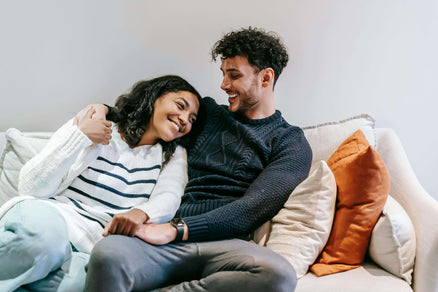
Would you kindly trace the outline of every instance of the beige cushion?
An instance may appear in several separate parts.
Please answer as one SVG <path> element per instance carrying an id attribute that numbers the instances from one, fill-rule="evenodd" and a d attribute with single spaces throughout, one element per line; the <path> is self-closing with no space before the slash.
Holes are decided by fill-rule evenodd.
<path id="1" fill-rule="evenodd" d="M 0 206 L 9 199 L 18 195 L 18 177 L 22 166 L 43 148 L 47 142 L 51 134 L 49 133 L 38 133 L 25 135 L 18 130 L 13 128 L 7 130 L 6 135 L 6 145 L 0 159 Z"/>
<path id="2" fill-rule="evenodd" d="M 336 151 L 340 144 L 353 134 L 357 130 L 361 130 L 372 147 L 376 149 L 376 142 L 374 130 L 375 123 L 373 118 L 369 115 L 363 114 L 344 120 L 337 122 L 331 122 L 314 126 L 304 127 L 303 130 L 306 137 L 313 151 L 313 158 L 312 169 L 314 168 L 314 164 L 321 160 L 327 161 L 332 154 Z"/>
<path id="3" fill-rule="evenodd" d="M 389 196 L 381 215 L 373 230 L 369 248 L 369 253 L 371 258 L 384 269 L 405 280 L 411 285 L 416 248 L 415 232 L 413 224 L 406 212 L 395 199 Z"/>
<path id="4" fill-rule="evenodd" d="M 271 231 L 266 243 L 267 247 L 286 258 L 294 267 L 298 277 L 302 277 L 307 272 L 308 268 L 315 260 L 327 241 L 330 231 L 333 219 L 336 196 L 336 185 L 334 177 L 325 161 L 319 161 L 315 169 L 292 193 L 282 209 L 272 220 Z"/>

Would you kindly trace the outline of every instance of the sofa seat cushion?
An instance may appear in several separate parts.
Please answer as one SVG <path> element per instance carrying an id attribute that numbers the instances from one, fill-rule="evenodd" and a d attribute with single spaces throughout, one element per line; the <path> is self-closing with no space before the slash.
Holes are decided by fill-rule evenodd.
<path id="1" fill-rule="evenodd" d="M 318 277 L 314 274 L 310 272 L 300 279 L 299 280 L 295 292 L 312 292 L 316 291 L 321 292 L 337 292 L 341 291 L 358 292 L 411 292 L 413 291 L 407 282 L 382 269 L 372 262 L 366 262 L 361 267 L 351 270 L 334 274 Z"/>

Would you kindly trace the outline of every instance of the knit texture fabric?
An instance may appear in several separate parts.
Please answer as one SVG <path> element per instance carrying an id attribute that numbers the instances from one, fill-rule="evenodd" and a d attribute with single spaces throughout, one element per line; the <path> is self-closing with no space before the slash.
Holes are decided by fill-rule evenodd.
<path id="1" fill-rule="evenodd" d="M 90 252 L 94 244 L 102 238 L 102 231 L 115 214 L 126 212 L 134 208 L 140 209 L 149 215 L 149 223 L 161 223 L 168 222 L 174 215 L 179 205 L 187 179 L 187 162 L 185 149 L 181 147 L 177 148 L 171 160 L 162 168 L 162 162 L 163 156 L 161 144 L 147 145 L 130 148 L 119 135 L 117 127 L 113 125 L 112 139 L 109 145 L 98 145 L 90 146 L 91 142 L 70 120 L 54 134 L 45 148 L 25 165 L 20 174 L 19 190 L 21 195 L 30 195 L 43 199 L 56 207 L 64 217 L 68 227 L 69 239 L 78 251 Z"/>
<path id="2" fill-rule="evenodd" d="M 205 118 L 200 121 L 201 130 L 188 148 L 189 181 L 186 187 L 182 202 L 176 216 L 184 218 L 189 230 L 189 241 L 202 241 L 245 236 L 278 213 L 294 188 L 308 176 L 312 159 L 311 149 L 301 129 L 290 125 L 284 120 L 279 111 L 264 119 L 252 120 L 241 114 L 229 112 L 226 106 L 219 105 L 211 98 L 205 97 L 202 102 L 205 109 Z"/>

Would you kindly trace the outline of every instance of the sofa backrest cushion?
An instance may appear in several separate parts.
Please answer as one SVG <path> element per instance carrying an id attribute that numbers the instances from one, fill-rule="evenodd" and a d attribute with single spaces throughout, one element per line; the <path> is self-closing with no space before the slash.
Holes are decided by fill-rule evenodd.
<path id="1" fill-rule="evenodd" d="M 314 262 L 328 240 L 332 224 L 334 214 L 336 197 L 336 184 L 334 176 L 325 161 L 321 161 L 316 164 L 315 169 L 306 180 L 296 187 L 283 207 L 277 215 L 272 219 L 271 230 L 266 243 L 267 247 L 281 255 L 291 263 L 295 270 L 299 279 L 306 274 L 310 265 Z"/>
<path id="2" fill-rule="evenodd" d="M 11 128 L 6 131 L 6 144 L 0 159 L 0 206 L 9 199 L 18 195 L 18 181 L 19 173 L 23 165 L 42 149 L 46 144 L 52 133 L 40 133 L 24 134 L 17 129 Z"/>
<path id="3" fill-rule="evenodd" d="M 374 118 L 366 114 L 356 116 L 337 122 L 330 122 L 313 126 L 303 127 L 304 133 L 312 149 L 313 155 L 312 169 L 314 168 L 314 164 L 319 162 L 321 159 L 327 161 L 330 157 L 345 140 L 358 130 L 361 130 L 364 134 L 367 140 L 372 147 L 376 148 L 376 141 L 374 128 L 375 124 Z"/>

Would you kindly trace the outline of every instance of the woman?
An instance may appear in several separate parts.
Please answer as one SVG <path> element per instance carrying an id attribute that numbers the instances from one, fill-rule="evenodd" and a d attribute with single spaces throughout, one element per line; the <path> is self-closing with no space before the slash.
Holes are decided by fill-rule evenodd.
<path id="1" fill-rule="evenodd" d="M 12 291 L 23 285 L 43 279 L 51 272 L 59 269 L 74 251 L 89 253 L 96 242 L 110 233 L 134 236 L 139 226 L 146 222 L 161 223 L 169 221 L 174 215 L 179 205 L 187 179 L 187 166 L 185 149 L 177 145 L 180 138 L 189 133 L 196 119 L 200 104 L 200 96 L 190 84 L 178 76 L 164 76 L 135 84 L 131 92 L 118 98 L 112 116 L 116 122 L 112 125 L 112 138 L 108 145 L 93 144 L 89 131 L 94 111 L 91 107 L 87 113 L 76 121 L 70 120 L 55 133 L 43 150 L 27 163 L 20 172 L 19 189 L 20 195 L 31 195 L 39 200 L 23 200 L 10 209 L 0 221 L 0 291 Z"/>

